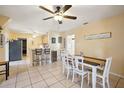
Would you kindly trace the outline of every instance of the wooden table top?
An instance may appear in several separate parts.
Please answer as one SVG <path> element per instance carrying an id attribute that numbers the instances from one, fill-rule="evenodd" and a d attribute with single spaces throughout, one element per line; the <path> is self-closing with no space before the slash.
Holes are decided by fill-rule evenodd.
<path id="1" fill-rule="evenodd" d="M 106 61 L 105 59 L 97 58 L 95 57 L 83 56 L 84 60 L 84 64 L 85 63 L 97 66 L 97 65 L 101 66 L 105 66 L 104 65 Z M 77 56 L 78 56 L 78 55 L 77 54 Z"/>
<path id="2" fill-rule="evenodd" d="M 2 61 L 1 60 L 0 65 L 4 65 L 8 62 L 6 61 Z"/>

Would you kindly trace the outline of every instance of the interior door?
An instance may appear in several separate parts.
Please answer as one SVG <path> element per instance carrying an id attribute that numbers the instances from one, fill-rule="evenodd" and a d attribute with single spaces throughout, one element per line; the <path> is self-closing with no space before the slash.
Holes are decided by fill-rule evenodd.
<path id="1" fill-rule="evenodd" d="M 15 40 L 11 42 L 9 42 L 9 61 L 15 61 L 23 59 L 22 58 L 21 44 L 21 40 Z"/>
<path id="2" fill-rule="evenodd" d="M 68 36 L 67 37 L 67 44 L 65 45 L 67 45 L 66 49 L 68 53 L 68 54 L 73 55 L 75 54 L 75 35 L 70 35 Z"/>

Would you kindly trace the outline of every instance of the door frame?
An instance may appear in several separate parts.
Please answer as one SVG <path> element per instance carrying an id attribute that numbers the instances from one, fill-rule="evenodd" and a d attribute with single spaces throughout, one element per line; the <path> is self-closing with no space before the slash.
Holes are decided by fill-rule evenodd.
<path id="1" fill-rule="evenodd" d="M 73 33 L 72 35 L 68 35 L 66 38 L 66 51 L 70 54 L 74 55 L 75 53 L 75 36 Z M 70 49 L 68 52 L 68 45 L 70 45 L 71 43 L 71 48 L 73 48 L 74 49 Z M 68 41 L 70 40 L 74 40 L 74 41 Z M 72 51 L 74 52 L 69 52 Z M 73 45 L 72 43 L 73 42 Z M 74 47 L 72 47 L 72 46 L 73 46 Z"/>

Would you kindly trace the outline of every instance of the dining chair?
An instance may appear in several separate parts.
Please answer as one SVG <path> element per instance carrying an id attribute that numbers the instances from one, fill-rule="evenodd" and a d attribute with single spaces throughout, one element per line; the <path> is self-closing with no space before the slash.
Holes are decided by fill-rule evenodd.
<path id="1" fill-rule="evenodd" d="M 65 50 L 60 50 L 60 59 L 62 62 L 62 59 L 65 53 Z"/>
<path id="2" fill-rule="evenodd" d="M 85 71 L 84 68 L 84 63 L 83 65 L 84 58 L 80 56 L 76 56 L 73 58 L 75 58 L 73 66 L 73 72 L 72 81 L 73 83 L 75 74 L 77 74 L 81 76 L 81 89 L 83 86 L 83 80 L 86 76 L 88 79 L 88 86 L 89 84 L 89 71 Z"/>
<path id="3" fill-rule="evenodd" d="M 110 87 L 109 82 L 109 74 L 112 61 L 112 57 L 108 57 L 110 58 L 106 58 L 106 60 L 105 65 L 103 69 L 100 67 L 97 68 L 97 73 L 96 77 L 102 79 L 102 84 L 100 81 L 99 83 L 97 79 L 97 83 L 98 83 L 103 86 L 104 89 L 105 87 L 106 82 L 107 84 L 108 89 Z M 99 73 L 98 70 L 101 70 Z"/>
<path id="4" fill-rule="evenodd" d="M 71 72 L 73 72 L 73 57 L 68 55 L 66 52 L 62 57 L 63 67 L 63 73 L 64 73 L 66 69 L 67 71 L 67 79 L 68 79 Z"/>

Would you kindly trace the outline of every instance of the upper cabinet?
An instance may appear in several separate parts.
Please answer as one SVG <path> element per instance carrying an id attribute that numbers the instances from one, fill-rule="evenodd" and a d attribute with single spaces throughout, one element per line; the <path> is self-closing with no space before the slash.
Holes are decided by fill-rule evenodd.
<path id="1" fill-rule="evenodd" d="M 0 15 L 0 28 L 1 30 L 4 29 L 5 25 L 6 26 L 10 19 L 9 17 Z"/>

